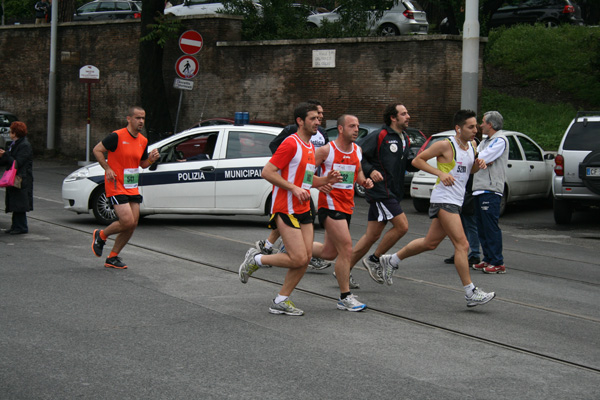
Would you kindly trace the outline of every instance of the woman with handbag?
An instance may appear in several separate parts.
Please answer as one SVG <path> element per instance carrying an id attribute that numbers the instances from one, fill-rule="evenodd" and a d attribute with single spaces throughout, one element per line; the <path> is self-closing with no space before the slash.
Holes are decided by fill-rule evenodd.
<path id="1" fill-rule="evenodd" d="M 17 121 L 12 123 L 10 127 L 10 137 L 13 141 L 7 146 L 7 150 L 0 149 L 0 165 L 4 165 L 8 170 L 14 163 L 17 170 L 15 182 L 18 182 L 20 176 L 20 188 L 15 186 L 10 186 L 5 188 L 6 194 L 5 199 L 6 213 L 12 212 L 12 225 L 5 233 L 14 235 L 28 233 L 28 228 L 26 212 L 33 210 L 33 184 L 32 163 L 33 153 L 31 145 L 26 137 L 27 133 L 27 128 L 25 124 Z"/>

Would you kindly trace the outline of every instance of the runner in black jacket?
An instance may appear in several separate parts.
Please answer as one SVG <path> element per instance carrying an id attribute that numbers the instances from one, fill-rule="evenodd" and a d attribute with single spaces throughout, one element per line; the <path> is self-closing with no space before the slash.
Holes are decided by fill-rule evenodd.
<path id="1" fill-rule="evenodd" d="M 354 247 L 351 262 L 352 267 L 369 251 L 371 247 L 380 237 L 388 220 L 394 226 L 386 232 L 381 241 L 372 255 L 363 259 L 363 264 L 373 279 L 380 284 L 384 283 L 379 257 L 392 248 L 408 231 L 408 221 L 400 205 L 404 192 L 404 177 L 410 145 L 409 138 L 404 131 L 408 126 L 410 117 L 404 105 L 398 103 L 394 103 L 387 106 L 384 112 L 384 125 L 381 130 L 371 133 L 362 144 L 363 159 L 362 166 L 365 176 L 370 178 L 374 183 L 374 188 L 366 190 L 366 199 L 370 205 L 368 217 L 367 231 Z"/>

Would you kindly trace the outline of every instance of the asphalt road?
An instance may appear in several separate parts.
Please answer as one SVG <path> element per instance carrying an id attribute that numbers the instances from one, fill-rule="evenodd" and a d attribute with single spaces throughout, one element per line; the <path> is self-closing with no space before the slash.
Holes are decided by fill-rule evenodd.
<path id="1" fill-rule="evenodd" d="M 284 277 L 283 269 L 259 269 L 245 286 L 238 281 L 237 270 L 247 248 L 268 234 L 265 217 L 146 216 L 122 254 L 130 269 L 122 271 L 105 269 L 91 251 L 91 232 L 98 226 L 91 215 L 78 215 L 62 210 L 60 182 L 76 165 L 35 161 L 35 211 L 29 213 L 30 234 L 18 236 L 0 234 L 0 399 L 457 399 L 600 399 L 600 251 L 600 213 L 576 213 L 570 227 L 556 227 L 549 205 L 537 202 L 512 207 L 501 219 L 507 275 L 471 274 L 475 284 L 498 295 L 489 305 L 467 309 L 456 271 L 441 261 L 453 253 L 447 240 L 438 249 L 404 261 L 391 287 L 375 284 L 364 269 L 356 268 L 352 274 L 362 287 L 354 292 L 370 309 L 359 314 L 336 310 L 337 286 L 330 269 L 306 274 L 291 299 L 307 313 L 302 318 L 270 315 L 267 309 Z M 411 227 L 395 249 L 425 234 L 430 222 L 426 216 L 415 212 L 409 198 L 403 204 Z M 367 206 L 359 198 L 350 231 L 355 242 L 365 231 Z M 10 226 L 10 214 L 0 214 L 0 229 Z M 316 240 L 323 240 L 323 230 L 316 229 Z"/>

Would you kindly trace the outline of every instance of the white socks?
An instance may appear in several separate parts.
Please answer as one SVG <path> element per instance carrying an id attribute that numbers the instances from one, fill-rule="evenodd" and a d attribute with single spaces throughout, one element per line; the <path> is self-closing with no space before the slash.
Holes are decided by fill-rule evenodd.
<path id="1" fill-rule="evenodd" d="M 398 254 L 394 253 L 391 258 L 390 262 L 394 268 L 398 268 L 399 265 L 401 261 L 397 255 Z"/>
<path id="2" fill-rule="evenodd" d="M 278 294 L 274 301 L 275 304 L 278 304 L 288 299 L 288 296 L 283 296 L 279 294 Z"/>
<path id="3" fill-rule="evenodd" d="M 472 297 L 475 287 L 476 286 L 472 283 L 468 284 L 470 285 L 464 286 L 465 293 L 467 297 Z"/>

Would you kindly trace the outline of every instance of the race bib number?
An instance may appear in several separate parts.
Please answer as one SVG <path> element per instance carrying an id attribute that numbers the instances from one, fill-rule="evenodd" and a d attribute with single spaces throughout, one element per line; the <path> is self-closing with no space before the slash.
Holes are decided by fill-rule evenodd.
<path id="1" fill-rule="evenodd" d="M 332 169 L 339 172 L 342 178 L 342 181 L 337 183 L 333 184 L 333 188 L 348 190 L 353 189 L 355 173 L 356 169 L 356 165 L 340 164 L 334 164 Z"/>
<path id="2" fill-rule="evenodd" d="M 301 188 L 309 191 L 313 184 L 313 178 L 315 171 L 315 165 L 309 164 L 307 164 L 304 177 Z"/>
<path id="3" fill-rule="evenodd" d="M 124 185 L 123 185 L 125 189 L 134 189 L 138 187 L 139 173 L 139 168 L 131 168 L 129 169 L 124 169 Z"/>

